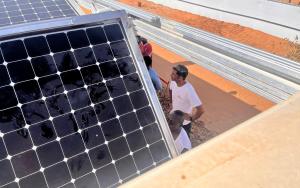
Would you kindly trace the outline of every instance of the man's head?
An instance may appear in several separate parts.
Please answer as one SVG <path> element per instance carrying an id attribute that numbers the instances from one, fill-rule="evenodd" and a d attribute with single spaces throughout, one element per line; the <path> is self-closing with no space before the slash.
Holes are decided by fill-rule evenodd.
<path id="1" fill-rule="evenodd" d="M 141 37 L 141 42 L 144 44 L 148 43 L 147 39 L 143 37 Z"/>
<path id="2" fill-rule="evenodd" d="M 148 70 L 151 66 L 152 68 L 152 58 L 149 56 L 144 56 L 144 60 L 147 68 Z"/>
<path id="3" fill-rule="evenodd" d="M 184 81 L 188 75 L 188 69 L 183 65 L 180 64 L 175 66 L 174 65 L 171 76 L 172 81 L 178 82 L 179 81 Z"/>
<path id="4" fill-rule="evenodd" d="M 175 110 L 175 111 L 171 113 L 169 118 L 170 122 L 169 120 L 169 124 L 171 131 L 172 131 L 180 129 L 180 128 L 183 124 L 184 120 L 184 114 L 183 112 L 179 110 Z"/>
<path id="5" fill-rule="evenodd" d="M 141 38 L 143 38 L 139 35 L 136 35 L 137 41 L 139 45 L 142 41 Z"/>

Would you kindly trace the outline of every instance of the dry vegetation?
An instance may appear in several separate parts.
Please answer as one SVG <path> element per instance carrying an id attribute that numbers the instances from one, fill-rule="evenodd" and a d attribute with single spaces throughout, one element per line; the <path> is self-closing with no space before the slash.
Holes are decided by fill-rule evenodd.
<path id="1" fill-rule="evenodd" d="M 290 45 L 290 50 L 287 56 L 287 58 L 291 59 L 291 60 L 300 62 L 300 45 L 295 43 L 296 42 L 293 42 L 289 41 Z"/>

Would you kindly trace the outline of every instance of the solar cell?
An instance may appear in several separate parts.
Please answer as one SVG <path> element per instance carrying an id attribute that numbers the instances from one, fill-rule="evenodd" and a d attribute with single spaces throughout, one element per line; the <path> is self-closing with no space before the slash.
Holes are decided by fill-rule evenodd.
<path id="1" fill-rule="evenodd" d="M 0 87 L 3 86 L 10 84 L 10 82 L 7 70 L 5 66 L 1 65 L 0 66 Z"/>
<path id="2" fill-rule="evenodd" d="M 93 188 L 115 186 L 127 181 L 143 172 L 156 166 L 161 162 L 171 158 L 166 142 L 162 133 L 153 107 L 148 97 L 146 88 L 143 84 L 135 61 L 121 24 L 117 20 L 104 24 L 99 22 L 95 25 L 81 26 L 75 29 L 65 28 L 58 31 L 41 31 L 30 36 L 24 35 L 0 41 L 0 130 L 0 169 L 5 169 L 6 175 L 0 174 L 0 186 L 17 187 L 75 187 L 87 186 Z M 40 1 L 36 0 L 34 4 L 36 9 L 41 6 Z M 5 3 L 15 7 L 15 4 L 4 0 Z"/>
<path id="3" fill-rule="evenodd" d="M 75 16 L 76 13 L 66 0 L 0 0 L 0 27 L 9 25 L 35 21 L 55 18 L 62 17 L 66 17 Z"/>

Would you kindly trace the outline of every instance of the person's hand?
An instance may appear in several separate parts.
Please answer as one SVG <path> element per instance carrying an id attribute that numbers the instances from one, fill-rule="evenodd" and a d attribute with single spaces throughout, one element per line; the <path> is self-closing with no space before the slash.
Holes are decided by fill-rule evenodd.
<path id="1" fill-rule="evenodd" d="M 191 115 L 187 113 L 184 113 L 184 119 L 188 121 L 192 120 L 191 119 Z"/>

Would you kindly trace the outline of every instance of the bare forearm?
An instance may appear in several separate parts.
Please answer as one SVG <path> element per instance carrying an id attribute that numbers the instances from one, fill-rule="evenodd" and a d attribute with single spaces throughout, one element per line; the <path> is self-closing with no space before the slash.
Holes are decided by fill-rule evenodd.
<path id="1" fill-rule="evenodd" d="M 186 113 L 184 115 L 184 119 L 190 121 L 194 121 L 201 117 L 204 112 L 204 110 L 203 106 L 197 106 L 199 107 L 194 107 L 196 108 L 196 112 L 194 114 L 190 114 Z"/>
<path id="2" fill-rule="evenodd" d="M 202 105 L 198 107 L 196 107 L 196 113 L 190 117 L 193 119 L 191 120 L 194 121 L 200 118 L 204 113 L 204 109 Z"/>

